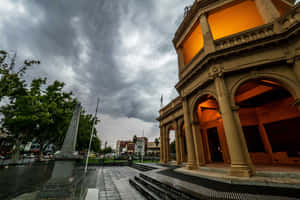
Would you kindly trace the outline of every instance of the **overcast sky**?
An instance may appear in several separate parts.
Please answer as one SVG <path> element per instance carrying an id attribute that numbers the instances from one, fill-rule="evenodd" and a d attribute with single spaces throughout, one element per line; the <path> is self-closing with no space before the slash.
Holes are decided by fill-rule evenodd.
<path id="1" fill-rule="evenodd" d="M 140 136 L 144 133 L 151 140 L 159 136 L 158 122 L 156 122 L 160 105 L 160 97 L 163 93 L 165 104 L 178 95 L 174 87 L 178 80 L 177 67 L 177 57 L 172 44 L 173 35 L 182 19 L 185 7 L 192 4 L 194 0 L 0 0 L 0 48 L 12 52 L 17 52 L 17 58 L 20 63 L 26 58 L 41 60 L 42 64 L 29 70 L 27 76 L 28 80 L 39 76 L 48 78 L 49 82 L 56 80 L 66 82 L 66 90 L 72 90 L 88 112 L 93 113 L 96 105 L 97 96 L 101 99 L 100 112 L 98 116 L 102 121 L 97 127 L 100 139 L 107 142 L 114 147 L 117 139 L 131 139 L 134 134 Z"/>
<path id="2" fill-rule="evenodd" d="M 42 64 L 29 70 L 27 76 L 28 80 L 38 76 L 47 77 L 50 82 L 57 80 L 65 82 L 67 90 L 72 90 L 76 96 L 90 113 L 94 112 L 97 97 L 101 98 L 100 112 L 98 116 L 102 121 L 97 127 L 100 139 L 107 142 L 114 147 L 117 139 L 131 139 L 134 134 L 141 136 L 144 129 L 144 135 L 152 140 L 159 135 L 158 122 L 156 122 L 160 105 L 160 95 L 164 94 L 164 103 L 168 102 L 177 95 L 174 86 L 178 80 L 177 69 L 177 58 L 172 43 L 173 36 L 182 18 L 185 6 L 192 4 L 194 0 L 78 0 L 0 0 L 0 48 L 10 52 L 17 52 L 17 58 L 19 62 L 27 58 L 40 60 Z"/>

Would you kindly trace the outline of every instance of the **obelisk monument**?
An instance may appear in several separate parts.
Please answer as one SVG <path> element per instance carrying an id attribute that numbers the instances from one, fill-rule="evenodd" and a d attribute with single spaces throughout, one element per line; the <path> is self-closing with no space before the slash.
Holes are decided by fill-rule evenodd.
<path id="1" fill-rule="evenodd" d="M 80 104 L 77 104 L 71 121 L 66 135 L 60 152 L 55 155 L 55 162 L 51 177 L 49 181 L 44 185 L 41 191 L 38 196 L 38 200 L 55 199 L 60 200 L 65 199 L 63 200 L 70 199 L 74 199 L 74 192 L 78 182 L 78 176 L 75 177 L 74 175 L 75 161 L 83 158 L 77 154 L 75 150 L 77 138 L 79 121 L 80 118 L 81 106 Z"/>

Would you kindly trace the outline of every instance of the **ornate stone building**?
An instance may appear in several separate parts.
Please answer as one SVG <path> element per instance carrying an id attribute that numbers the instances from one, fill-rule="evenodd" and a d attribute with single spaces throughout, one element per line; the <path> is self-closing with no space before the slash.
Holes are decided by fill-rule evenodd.
<path id="1" fill-rule="evenodd" d="M 187 169 L 196 169 L 209 163 L 221 162 L 230 165 L 229 174 L 235 176 L 251 176 L 255 174 L 255 165 L 259 164 L 270 165 L 278 165 L 285 164 L 300 165 L 300 40 L 300 4 L 294 5 L 295 0 L 196 0 L 186 13 L 183 21 L 174 36 L 173 43 L 178 55 L 179 82 L 175 86 L 180 95 L 159 111 L 161 146 L 161 163 L 168 163 L 170 159 L 169 136 L 170 130 L 175 130 L 176 150 L 176 164 L 186 163 Z"/>

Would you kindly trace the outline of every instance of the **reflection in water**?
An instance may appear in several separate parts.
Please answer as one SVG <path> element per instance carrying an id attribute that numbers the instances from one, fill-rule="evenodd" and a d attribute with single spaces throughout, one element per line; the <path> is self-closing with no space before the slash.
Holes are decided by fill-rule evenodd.
<path id="1" fill-rule="evenodd" d="M 55 165 L 52 172 L 51 178 L 42 186 L 41 191 L 37 195 L 37 200 L 49 200 L 47 199 L 63 200 L 67 199 L 74 200 L 85 200 L 88 192 L 88 188 L 91 184 L 88 183 L 90 179 L 84 173 L 83 167 L 76 167 L 75 162 L 69 161 L 65 161 L 55 161 Z"/>
<path id="2" fill-rule="evenodd" d="M 15 166 L 11 166 L 7 168 L 0 169 L 0 199 L 11 199 L 15 197 L 24 193 L 29 193 L 38 190 L 42 184 L 46 182 L 50 178 L 53 167 L 53 163 L 48 165 L 37 165 Z"/>
<path id="3" fill-rule="evenodd" d="M 98 199 L 95 195 L 98 191 L 96 187 L 96 170 L 89 170 L 87 176 L 83 175 L 84 167 L 75 167 L 73 171 L 73 176 L 66 183 L 66 180 L 61 180 L 61 185 L 55 185 L 60 187 L 50 187 L 49 182 L 54 166 L 52 163 L 47 165 L 40 165 L 16 166 L 10 167 L 6 169 L 0 169 L 0 199 L 17 200 L 31 200 L 41 199 L 41 193 L 45 187 L 49 187 L 47 191 L 52 190 L 52 192 L 56 191 L 52 197 L 52 198 L 57 200 L 62 199 L 61 197 L 63 193 L 66 193 L 69 198 L 67 199 L 81 200 L 85 200 Z"/>

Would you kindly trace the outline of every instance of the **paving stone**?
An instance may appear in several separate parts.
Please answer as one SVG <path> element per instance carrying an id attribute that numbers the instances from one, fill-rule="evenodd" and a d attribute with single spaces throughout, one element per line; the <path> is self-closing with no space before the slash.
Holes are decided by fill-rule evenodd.
<path id="1" fill-rule="evenodd" d="M 138 172 L 137 170 L 127 167 L 103 167 L 99 169 L 97 177 L 98 181 L 97 182 L 97 187 L 99 190 L 99 199 L 104 200 L 145 200 L 145 198 L 129 184 L 129 179 L 134 177 Z"/>

